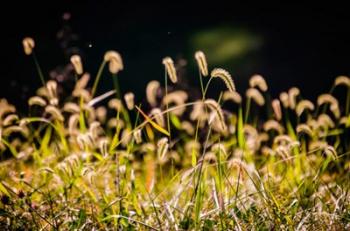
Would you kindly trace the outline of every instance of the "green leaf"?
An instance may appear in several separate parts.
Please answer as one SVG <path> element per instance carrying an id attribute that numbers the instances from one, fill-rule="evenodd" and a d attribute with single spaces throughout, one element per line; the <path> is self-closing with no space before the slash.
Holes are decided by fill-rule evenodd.
<path id="1" fill-rule="evenodd" d="M 148 122 L 157 130 L 162 133 L 168 136 L 170 136 L 169 132 L 167 131 L 159 125 L 153 121 L 152 120 L 152 119 L 145 114 L 138 106 L 135 106 L 136 109 L 144 116 L 147 121 Z"/>
<path id="2" fill-rule="evenodd" d="M 5 194 L 9 197 L 10 197 L 10 195 L 8 191 L 0 181 L 0 191 Z"/>

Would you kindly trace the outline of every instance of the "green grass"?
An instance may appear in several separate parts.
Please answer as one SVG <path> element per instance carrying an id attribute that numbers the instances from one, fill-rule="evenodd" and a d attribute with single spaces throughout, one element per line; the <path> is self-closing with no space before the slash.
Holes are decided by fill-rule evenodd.
<path id="1" fill-rule="evenodd" d="M 294 106 L 282 107 L 282 119 L 277 121 L 271 108 L 271 101 L 268 92 L 264 93 L 265 105 L 259 107 L 253 97 L 243 99 L 242 103 L 233 103 L 221 97 L 225 89 L 216 98 L 219 109 L 207 104 L 206 93 L 212 78 L 203 77 L 199 71 L 202 98 L 195 102 L 177 101 L 164 103 L 159 100 L 157 105 L 166 121 L 164 125 L 158 124 L 153 116 L 149 115 L 147 102 L 135 102 L 136 107 L 131 111 L 127 109 L 120 93 L 108 92 L 97 100 L 93 99 L 100 77 L 122 78 L 122 75 L 103 76 L 104 61 L 98 72 L 98 80 L 94 82 L 92 92 L 89 84 L 79 84 L 79 80 L 72 96 L 64 98 L 45 88 L 37 93 L 45 102 L 46 106 L 30 105 L 30 116 L 8 117 L 15 114 L 14 107 L 3 98 L 0 102 L 0 147 L 2 160 L 0 164 L 0 225 L 3 230 L 31 229 L 60 230 L 122 229 L 123 230 L 346 230 L 350 228 L 349 137 L 350 118 L 349 111 L 349 97 L 319 105 L 313 110 L 305 110 L 300 117 L 296 115 Z M 331 86 L 333 92 L 349 94 L 349 78 L 344 82 Z M 280 128 L 269 127 L 264 123 L 273 118 Z M 296 127 L 304 123 L 311 131 L 310 135 Z M 294 98 L 296 106 L 303 98 L 302 92 Z M 162 92 L 169 95 L 168 86 L 163 86 Z M 66 106 L 68 102 L 76 105 L 74 110 Z M 141 142 L 136 137 L 136 131 L 141 131 Z M 57 111 L 45 110 L 48 106 L 54 107 Z M 101 108 L 105 108 L 108 114 L 101 114 Z M 184 112 L 179 114 L 177 109 L 185 108 Z M 201 111 L 197 114 L 193 111 L 195 107 Z M 115 81 L 115 86 L 118 91 L 119 84 Z M 334 111 L 340 110 L 339 117 Z M 222 130 L 222 122 L 227 129 Z M 182 124 L 187 121 L 187 128 Z"/>

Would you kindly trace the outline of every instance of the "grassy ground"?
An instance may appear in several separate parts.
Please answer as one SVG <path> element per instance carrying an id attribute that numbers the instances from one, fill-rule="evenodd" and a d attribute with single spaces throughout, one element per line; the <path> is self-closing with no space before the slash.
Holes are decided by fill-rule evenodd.
<path id="1" fill-rule="evenodd" d="M 196 52 L 195 59 L 198 64 L 202 99 L 192 100 L 190 93 L 180 90 L 168 91 L 168 85 L 176 85 L 177 80 L 176 71 L 170 58 L 165 58 L 163 62 L 166 71 L 163 85 L 156 81 L 150 82 L 146 89 L 147 102 L 134 102 L 132 93 L 120 96 L 117 73 L 123 69 L 122 61 L 117 52 L 107 52 L 97 76 L 91 79 L 84 71 L 79 56 L 72 58 L 77 78 L 75 88 L 68 97 L 61 98 L 56 81 L 46 81 L 38 63 L 37 68 L 44 84 L 29 101 L 30 109 L 26 116 L 17 115 L 15 107 L 4 99 L 0 100 L 0 146 L 2 158 L 0 172 L 0 225 L 3 230 L 68 230 L 98 230 L 224 230 L 348 230 L 350 221 L 349 173 L 350 79 L 344 76 L 337 77 L 329 93 L 320 95 L 315 103 L 304 99 L 299 89 L 294 88 L 282 93 L 278 99 L 270 100 L 266 81 L 259 75 L 253 76 L 245 96 L 240 96 L 229 73 L 222 69 L 214 69 L 209 74 L 204 54 Z M 101 96 L 94 95 L 104 68 L 108 68 L 115 83 L 113 90 Z M 207 99 L 206 92 L 212 81 L 223 81 L 227 87 L 214 99 Z M 33 53 L 34 44 L 28 42 L 24 43 L 25 53 L 36 59 Z M 337 92 L 348 97 L 335 98 Z"/>

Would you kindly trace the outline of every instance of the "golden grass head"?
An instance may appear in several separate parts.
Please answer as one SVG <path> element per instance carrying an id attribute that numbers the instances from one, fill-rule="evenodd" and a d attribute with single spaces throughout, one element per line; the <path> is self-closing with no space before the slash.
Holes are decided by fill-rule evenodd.
<path id="1" fill-rule="evenodd" d="M 164 137 L 160 139 L 157 143 L 158 153 L 158 157 L 160 160 L 164 159 L 165 156 L 168 151 L 169 146 L 168 139 L 169 138 Z"/>
<path id="2" fill-rule="evenodd" d="M 265 104 L 265 100 L 263 96 L 257 89 L 253 88 L 249 88 L 246 92 L 247 99 L 248 98 L 249 98 L 253 99 L 256 104 L 260 106 L 263 106 Z"/>
<path id="3" fill-rule="evenodd" d="M 73 65 L 75 72 L 79 75 L 83 74 L 83 65 L 81 59 L 82 58 L 78 55 L 75 55 L 71 56 L 70 60 L 72 65 Z"/>
<path id="4" fill-rule="evenodd" d="M 154 116 L 154 118 L 157 124 L 158 124 L 163 127 L 165 127 L 165 122 L 162 112 L 159 108 L 155 108 L 151 110 L 150 114 L 153 116 Z"/>
<path id="5" fill-rule="evenodd" d="M 269 120 L 264 123 L 263 127 L 266 132 L 273 130 L 277 131 L 279 134 L 283 134 L 284 132 L 284 128 L 280 123 L 275 120 Z"/>
<path id="6" fill-rule="evenodd" d="M 350 78 L 347 76 L 339 76 L 335 79 L 334 86 L 338 86 L 342 85 L 348 87 L 346 88 L 350 88 Z"/>
<path id="7" fill-rule="evenodd" d="M 278 99 L 274 99 L 271 104 L 272 106 L 272 107 L 274 114 L 275 117 L 278 121 L 282 119 L 282 112 L 280 102 Z"/>
<path id="8" fill-rule="evenodd" d="M 313 111 L 314 109 L 314 105 L 311 101 L 307 100 L 301 100 L 297 105 L 295 110 L 297 115 L 300 116 L 301 116 L 304 111 L 306 110 Z"/>
<path id="9" fill-rule="evenodd" d="M 226 126 L 223 112 L 220 106 L 215 100 L 211 99 L 208 99 L 204 101 L 204 104 L 210 108 L 211 110 L 215 112 L 221 124 L 223 130 L 226 130 L 227 127 Z"/>
<path id="10" fill-rule="evenodd" d="M 163 99 L 163 102 L 162 102 L 164 105 L 175 104 L 176 106 L 181 106 L 172 110 L 171 109 L 171 113 L 176 114 L 174 115 L 180 116 L 185 112 L 186 108 L 185 106 L 181 107 L 182 106 L 180 105 L 184 105 L 188 98 L 188 96 L 186 92 L 182 90 L 178 90 L 167 94 Z"/>
<path id="11" fill-rule="evenodd" d="M 177 81 L 177 75 L 173 60 L 169 57 L 165 57 L 162 61 L 162 62 L 166 69 L 168 75 L 170 79 L 173 83 L 176 83 Z"/>
<path id="12" fill-rule="evenodd" d="M 129 92 L 124 95 L 124 99 L 126 103 L 128 109 L 131 110 L 134 108 L 134 94 L 131 92 Z"/>
<path id="13" fill-rule="evenodd" d="M 313 136 L 313 132 L 309 125 L 305 124 L 298 124 L 296 128 L 296 130 L 298 134 L 303 133 L 304 133 L 310 136 L 311 137 Z"/>
<path id="14" fill-rule="evenodd" d="M 254 75 L 250 78 L 249 83 L 250 87 L 253 88 L 258 87 L 261 91 L 265 92 L 269 89 L 268 88 L 267 84 L 265 80 L 261 75 L 256 74 Z"/>
<path id="15" fill-rule="evenodd" d="M 29 106 L 37 105 L 43 107 L 45 107 L 47 103 L 46 102 L 42 97 L 38 96 L 34 96 L 30 98 L 29 98 L 28 102 Z"/>
<path id="16" fill-rule="evenodd" d="M 49 105 L 45 108 L 45 112 L 49 114 L 55 119 L 60 121 L 64 121 L 64 118 L 62 114 L 59 109 L 51 105 Z"/>
<path id="17" fill-rule="evenodd" d="M 281 101 L 284 108 L 288 108 L 289 106 L 289 97 L 288 93 L 284 92 L 280 93 L 280 97 L 279 95 L 280 101 Z"/>
<path id="18" fill-rule="evenodd" d="M 197 51 L 195 54 L 195 58 L 197 62 L 197 64 L 202 75 L 204 76 L 208 76 L 208 68 L 207 61 L 205 55 L 202 51 Z"/>
<path id="19" fill-rule="evenodd" d="M 112 51 L 107 51 L 104 56 L 104 60 L 106 63 L 107 61 L 109 66 L 109 70 L 112 74 L 116 74 L 120 71 L 124 69 L 124 67 L 122 59 L 119 53 L 115 51 L 111 50 Z"/>
<path id="20" fill-rule="evenodd" d="M 289 100 L 289 106 L 291 109 L 295 109 L 296 105 L 296 97 L 300 94 L 300 90 L 298 88 L 294 87 L 293 87 L 291 88 L 290 88 L 288 92 Z"/>
<path id="21" fill-rule="evenodd" d="M 141 129 L 137 129 L 133 132 L 133 136 L 136 143 L 138 144 L 142 143 L 142 133 Z"/>
<path id="22" fill-rule="evenodd" d="M 223 95 L 223 100 L 226 101 L 230 100 L 231 101 L 235 103 L 240 104 L 242 102 L 242 98 L 240 94 L 238 92 L 234 91 L 233 92 L 231 91 L 225 91 Z"/>
<path id="23" fill-rule="evenodd" d="M 211 73 L 211 77 L 215 78 L 219 78 L 223 80 L 225 84 L 229 91 L 233 92 L 236 91 L 234 83 L 232 78 L 230 74 L 230 73 L 225 70 L 221 68 L 214 68 Z"/>
<path id="24" fill-rule="evenodd" d="M 146 97 L 149 104 L 153 107 L 157 105 L 157 92 L 160 87 L 160 83 L 158 81 L 154 80 L 148 83 L 146 89 Z"/>
<path id="25" fill-rule="evenodd" d="M 75 88 L 73 89 L 85 89 L 90 79 L 90 74 L 86 73 L 85 72 L 79 80 L 78 79 L 75 85 Z"/>
<path id="26" fill-rule="evenodd" d="M 324 104 L 330 104 L 330 109 L 333 113 L 336 118 L 339 118 L 340 116 L 340 112 L 338 100 L 333 96 L 329 94 L 323 94 L 319 96 L 317 100 L 317 104 L 320 106 Z"/>
<path id="27" fill-rule="evenodd" d="M 27 55 L 31 55 L 35 46 L 35 42 L 31 37 L 27 37 L 23 39 L 22 42 L 25 54 Z"/>

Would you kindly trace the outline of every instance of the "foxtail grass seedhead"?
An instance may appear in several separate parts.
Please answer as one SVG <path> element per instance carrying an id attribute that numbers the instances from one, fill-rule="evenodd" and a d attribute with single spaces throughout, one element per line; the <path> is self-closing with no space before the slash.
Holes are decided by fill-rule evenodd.
<path id="1" fill-rule="evenodd" d="M 271 104 L 272 104 L 272 107 L 275 117 L 278 121 L 282 119 L 282 112 L 280 102 L 278 99 L 274 99 Z"/>
<path id="2" fill-rule="evenodd" d="M 267 84 L 265 80 L 261 75 L 256 74 L 252 76 L 249 82 L 250 87 L 253 88 L 258 87 L 261 91 L 265 92 L 269 89 L 268 88 Z"/>
<path id="3" fill-rule="evenodd" d="M 114 99 L 116 98 L 112 99 L 108 102 L 108 107 L 117 111 L 121 111 L 123 108 L 123 106 L 120 100 L 118 99 Z"/>
<path id="4" fill-rule="evenodd" d="M 240 104 L 242 101 L 242 99 L 239 93 L 235 91 L 234 92 L 230 91 L 225 91 L 223 95 L 223 101 L 227 101 L 229 100 L 235 103 Z"/>
<path id="5" fill-rule="evenodd" d="M 154 118 L 157 124 L 158 124 L 163 127 L 165 127 L 165 122 L 162 112 L 159 108 L 155 108 L 151 110 L 150 114 L 153 116 L 154 116 Z"/>
<path id="6" fill-rule="evenodd" d="M 49 114 L 55 119 L 56 119 L 60 121 L 64 121 L 64 118 L 61 112 L 55 107 L 51 105 L 50 105 L 45 108 L 45 112 Z"/>
<path id="7" fill-rule="evenodd" d="M 169 146 L 168 139 L 169 138 L 164 137 L 162 138 L 158 141 L 157 145 L 158 151 L 157 149 L 158 155 L 161 161 L 163 159 L 168 151 Z"/>
<path id="8" fill-rule="evenodd" d="M 212 111 L 216 112 L 216 113 L 221 124 L 223 130 L 226 130 L 226 126 L 223 113 L 221 108 L 220 106 L 215 100 L 211 99 L 208 99 L 204 101 L 204 104 L 209 107 Z"/>
<path id="9" fill-rule="evenodd" d="M 186 92 L 181 90 L 176 90 L 178 91 L 174 91 L 168 94 L 163 98 L 163 102 L 161 102 L 165 105 L 174 104 L 177 106 L 179 106 L 184 105 L 188 98 L 188 96 Z M 171 110 L 172 113 L 178 116 L 180 116 L 185 112 L 186 108 L 185 106 L 181 107 Z"/>
<path id="10" fill-rule="evenodd" d="M 297 105 L 295 110 L 297 115 L 299 116 L 306 110 L 308 110 L 313 111 L 314 109 L 314 105 L 311 101 L 307 100 L 301 100 Z"/>
<path id="11" fill-rule="evenodd" d="M 15 122 L 19 120 L 19 119 L 18 115 L 14 114 L 10 114 L 8 115 L 7 115 L 3 121 L 3 124 L 1 125 L 5 126 L 9 126 L 13 124 Z"/>
<path id="12" fill-rule="evenodd" d="M 166 69 L 168 75 L 170 79 L 173 83 L 176 83 L 177 81 L 177 75 L 173 60 L 169 57 L 165 57 L 162 62 Z"/>
<path id="13" fill-rule="evenodd" d="M 350 88 L 350 78 L 347 76 L 338 76 L 335 80 L 334 85 L 337 86 L 343 85 L 349 88 Z"/>
<path id="14" fill-rule="evenodd" d="M 43 107 L 47 105 L 45 104 L 47 104 L 45 100 L 39 96 L 34 96 L 32 97 L 28 100 L 29 107 L 30 106 L 37 105 Z"/>
<path id="15" fill-rule="evenodd" d="M 298 88 L 294 87 L 290 89 L 289 89 L 288 93 L 289 99 L 289 107 L 292 109 L 294 109 L 296 105 L 296 97 L 300 94 L 300 90 Z"/>
<path id="16" fill-rule="evenodd" d="M 133 134 L 134 139 L 137 144 L 143 143 L 142 142 L 142 133 L 141 129 L 138 129 L 134 131 Z"/>
<path id="17" fill-rule="evenodd" d="M 211 77 L 217 78 L 215 77 L 217 77 L 223 80 L 225 84 L 229 91 L 233 92 L 236 91 L 234 83 L 232 78 L 230 74 L 225 70 L 221 68 L 214 68 L 211 73 Z"/>
<path id="18" fill-rule="evenodd" d="M 254 100 L 254 102 L 260 106 L 263 106 L 265 104 L 265 100 L 261 93 L 256 89 L 254 88 L 249 88 L 246 93 L 247 98 L 250 98 Z"/>
<path id="19" fill-rule="evenodd" d="M 284 127 L 278 122 L 274 120 L 268 120 L 268 121 L 264 123 L 263 127 L 266 132 L 273 130 L 277 131 L 279 134 L 283 134 L 284 132 Z"/>
<path id="20" fill-rule="evenodd" d="M 324 104 L 330 104 L 330 109 L 333 113 L 336 118 L 339 118 L 340 116 L 340 112 L 338 100 L 336 98 L 329 94 L 323 94 L 319 96 L 317 100 L 317 104 L 320 106 Z"/>
<path id="21" fill-rule="evenodd" d="M 75 85 L 75 89 L 74 87 L 75 90 L 80 89 L 84 89 L 86 88 L 88 83 L 90 79 L 90 75 L 87 73 L 86 73 L 83 75 L 82 76 L 79 80 L 78 79 Z"/>
<path id="22" fill-rule="evenodd" d="M 313 132 L 309 125 L 305 124 L 299 124 L 296 129 L 296 130 L 298 134 L 303 133 L 307 134 L 308 135 L 311 137 L 313 136 Z"/>
<path id="23" fill-rule="evenodd" d="M 109 63 L 109 70 L 112 74 L 116 74 L 124 68 L 122 59 L 119 53 L 115 51 L 111 50 L 113 51 L 107 51 L 104 56 L 104 61 Z"/>
<path id="24" fill-rule="evenodd" d="M 134 108 L 134 94 L 131 92 L 129 92 L 124 95 L 124 99 L 126 103 L 128 109 L 131 110 Z"/>
<path id="25" fill-rule="evenodd" d="M 284 108 L 288 108 L 289 106 L 289 97 L 288 93 L 284 92 L 280 93 L 280 101 L 281 101 Z"/>
<path id="26" fill-rule="evenodd" d="M 35 46 L 35 44 L 34 40 L 30 37 L 25 37 L 27 38 L 24 38 L 22 42 L 25 54 L 27 55 L 31 55 Z"/>
<path id="27" fill-rule="evenodd" d="M 146 88 L 146 97 L 149 104 L 153 107 L 157 105 L 157 92 L 160 87 L 160 83 L 158 81 L 154 80 L 149 82 Z"/>
<path id="28" fill-rule="evenodd" d="M 83 74 L 83 65 L 81 59 L 82 58 L 78 55 L 74 55 L 72 56 L 71 56 L 70 60 L 74 68 L 75 72 L 79 75 Z"/>
<path id="29" fill-rule="evenodd" d="M 334 128 L 335 127 L 335 123 L 334 122 L 330 117 L 328 114 L 322 113 L 324 114 L 320 114 L 317 119 L 318 127 Z"/>
<path id="30" fill-rule="evenodd" d="M 197 51 L 195 54 L 195 58 L 197 62 L 197 64 L 202 75 L 204 76 L 208 76 L 208 67 L 205 55 L 202 51 Z"/>

